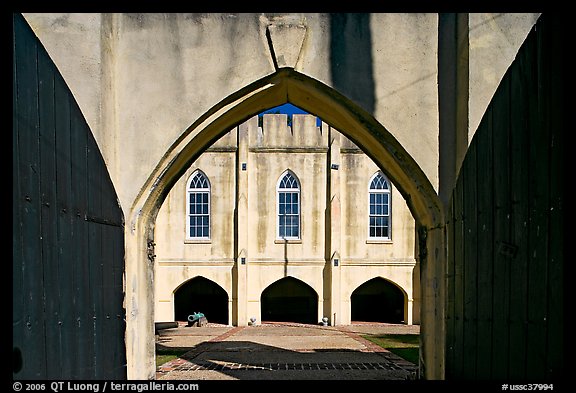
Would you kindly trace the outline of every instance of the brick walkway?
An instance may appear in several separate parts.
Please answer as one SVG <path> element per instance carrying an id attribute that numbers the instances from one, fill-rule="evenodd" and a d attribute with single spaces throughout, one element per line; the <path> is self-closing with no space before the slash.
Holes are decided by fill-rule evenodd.
<path id="1" fill-rule="evenodd" d="M 338 327 L 325 327 L 310 325 L 283 323 L 276 323 L 249 327 L 231 327 L 215 329 L 205 328 L 189 328 L 167 329 L 161 332 L 157 345 L 167 348 L 188 347 L 192 349 L 179 358 L 158 366 L 156 379 L 200 380 L 243 379 L 344 379 L 348 380 L 373 379 L 405 380 L 416 378 L 417 366 L 363 338 L 360 334 L 368 334 L 372 329 L 378 334 L 378 329 L 393 328 L 398 329 L 403 327 L 381 325 L 365 326 L 360 329 L 348 326 Z M 415 331 L 413 327 L 404 326 L 405 330 Z"/>

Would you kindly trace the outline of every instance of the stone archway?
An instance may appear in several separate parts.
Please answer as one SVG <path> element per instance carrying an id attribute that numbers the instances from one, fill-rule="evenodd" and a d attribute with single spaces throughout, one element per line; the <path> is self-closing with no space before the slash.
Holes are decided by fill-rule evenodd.
<path id="1" fill-rule="evenodd" d="M 228 311 L 228 295 L 225 290 L 213 281 L 201 276 L 197 276 L 185 282 L 174 291 L 174 321 L 187 321 L 188 316 L 195 312 L 202 312 L 210 322 L 228 325 L 229 320 Z"/>
<path id="2" fill-rule="evenodd" d="M 406 295 L 401 288 L 389 281 L 381 277 L 375 277 L 365 282 L 356 288 L 352 293 L 350 297 L 351 311 L 351 317 L 352 321 L 378 322 L 395 323 L 404 323 L 406 319 L 405 313 Z"/>
<path id="3" fill-rule="evenodd" d="M 302 281 L 298 279 L 288 276 L 276 281 L 265 288 L 261 295 L 260 301 L 261 305 L 261 320 L 266 321 L 307 323 L 312 324 L 318 323 L 317 319 L 318 311 L 318 296 L 314 289 Z"/>
<path id="4" fill-rule="evenodd" d="M 320 117 L 326 122 L 340 131 L 362 149 L 388 176 L 403 196 L 417 223 L 422 285 L 421 336 L 422 341 L 420 371 L 426 379 L 444 379 L 444 270 L 445 260 L 443 208 L 436 192 L 425 174 L 397 140 L 369 113 L 329 86 L 289 68 L 285 68 L 257 81 L 223 100 L 190 126 L 166 153 L 142 188 L 132 207 L 127 221 L 126 242 L 126 291 L 127 321 L 126 342 L 129 379 L 149 379 L 155 375 L 153 328 L 153 297 L 149 295 L 153 288 L 154 226 L 157 213 L 169 191 L 189 166 L 207 148 L 230 129 L 264 110 L 289 102 Z"/>

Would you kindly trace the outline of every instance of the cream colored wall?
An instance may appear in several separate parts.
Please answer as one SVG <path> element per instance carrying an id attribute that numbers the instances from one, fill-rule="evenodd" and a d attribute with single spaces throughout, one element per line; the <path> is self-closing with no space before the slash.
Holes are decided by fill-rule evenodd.
<path id="1" fill-rule="evenodd" d="M 367 262 L 363 264 L 345 265 L 342 266 L 342 281 L 340 297 L 342 304 L 340 310 L 341 316 L 337 318 L 338 324 L 346 325 L 351 323 L 351 296 L 354 290 L 372 278 L 379 277 L 386 279 L 401 289 L 405 296 L 404 312 L 407 324 L 419 324 L 420 320 L 419 316 L 414 309 L 414 286 L 413 275 L 414 263 L 401 265 L 387 264 L 386 265 Z"/>
<path id="2" fill-rule="evenodd" d="M 170 321 L 174 319 L 174 291 L 189 279 L 200 276 L 210 279 L 222 287 L 228 294 L 230 304 L 232 300 L 232 268 L 234 260 L 234 211 L 235 201 L 236 130 L 231 130 L 198 159 L 186 172 L 175 185 L 162 206 L 156 224 L 156 253 L 154 289 L 155 293 L 155 321 Z M 209 241 L 186 240 L 186 191 L 189 178 L 197 170 L 203 171 L 210 180 L 211 192 L 211 235 Z"/>
<path id="3" fill-rule="evenodd" d="M 260 295 L 267 286 L 284 277 L 291 276 L 299 279 L 312 287 L 318 295 L 318 321 L 322 319 L 323 300 L 324 296 L 322 272 L 325 264 L 325 224 L 327 131 L 316 126 L 315 116 L 294 115 L 291 128 L 287 124 L 287 115 L 264 115 L 262 128 L 257 129 L 253 128 L 249 130 L 249 172 L 248 208 L 249 227 L 254 230 L 249 237 L 247 299 L 247 312 L 249 317 L 254 315 L 260 322 Z M 279 179 L 286 170 L 292 171 L 300 183 L 301 217 L 301 240 L 285 242 L 277 238 L 276 207 L 276 190 Z"/>
<path id="4" fill-rule="evenodd" d="M 143 184 L 166 150 L 196 120 L 223 99 L 275 70 L 265 30 L 273 25 L 275 51 L 278 58 L 295 59 L 290 63 L 282 63 L 337 89 L 339 66 L 330 63 L 332 29 L 346 26 L 335 26 L 330 14 L 316 13 L 263 14 L 255 13 L 208 13 L 200 14 L 178 13 L 23 13 L 26 19 L 48 51 L 74 95 L 96 138 L 108 167 L 126 217 Z M 372 13 L 366 21 L 371 38 L 366 56 L 348 59 L 350 69 L 370 61 L 372 90 L 364 92 L 373 96 L 367 108 L 361 96 L 354 98 L 394 135 L 423 170 L 434 187 L 438 187 L 438 110 L 437 71 L 438 17 L 437 13 Z M 540 14 L 536 13 L 471 13 L 469 17 L 470 32 L 469 135 L 471 139 L 489 101 L 522 42 Z M 347 44 L 351 45 L 366 37 L 356 37 L 353 29 L 346 31 Z M 282 35 L 276 32 L 286 30 L 298 33 Z"/>
<path id="5" fill-rule="evenodd" d="M 474 135 L 482 117 L 500 82 L 530 30 L 541 14 L 537 13 L 469 13 L 469 20 L 469 112 L 469 141 L 471 141 Z"/>
<path id="6" fill-rule="evenodd" d="M 321 262 L 325 261 L 324 250 L 324 231 L 326 188 L 326 166 L 327 138 L 315 124 L 315 117 L 309 115 L 307 124 L 302 124 L 303 116 L 295 115 L 291 130 L 287 125 L 286 115 L 265 115 L 262 129 L 250 130 L 249 143 L 248 205 L 249 213 L 249 227 L 253 229 L 253 235 L 249 239 L 249 249 L 248 260 L 252 262 L 280 261 L 297 262 Z M 288 244 L 277 238 L 276 219 L 276 189 L 281 176 L 287 170 L 291 170 L 300 182 L 301 216 L 301 241 L 289 241 Z"/>
<path id="7" fill-rule="evenodd" d="M 393 185 L 391 195 L 391 240 L 377 241 L 368 239 L 368 228 L 367 221 L 369 206 L 368 192 L 370 178 L 380 170 L 370 158 L 364 154 L 350 141 L 344 136 L 340 134 L 342 151 L 340 161 L 340 194 L 342 217 L 342 246 L 340 255 L 342 267 L 340 293 L 341 302 L 339 322 L 343 324 L 349 324 L 351 311 L 350 298 L 353 291 L 365 282 L 375 277 L 382 277 L 400 287 L 406 296 L 408 323 L 419 323 L 419 317 L 412 312 L 414 286 L 413 285 L 413 275 L 416 262 L 414 254 L 415 246 L 415 223 L 403 197 Z"/>
<path id="8" fill-rule="evenodd" d="M 341 114 L 377 122 L 386 128 L 420 166 L 426 178 L 412 171 L 399 177 L 399 188 L 423 181 L 438 190 L 438 103 L 437 66 L 438 14 L 370 14 L 368 21 L 369 33 L 361 29 L 348 28 L 342 36 L 346 44 L 354 46 L 357 41 L 365 44 L 363 56 L 347 56 L 341 64 L 332 63 L 332 39 L 345 29 L 345 24 L 338 25 L 330 14 L 294 14 L 229 13 L 185 14 L 67 14 L 25 13 L 25 17 L 45 47 L 69 86 L 92 130 L 104 157 L 126 219 L 126 347 L 129 379 L 154 379 L 155 367 L 151 323 L 152 272 L 149 266 L 149 242 L 156 206 L 143 205 L 145 201 L 156 201 L 156 192 L 164 193 L 163 174 L 156 171 L 166 167 L 163 161 L 186 135 L 190 126 L 206 120 L 205 115 L 212 109 L 224 114 L 223 101 L 238 93 L 245 100 L 244 89 L 251 89 L 256 80 L 276 73 L 275 61 L 323 84 L 326 92 L 356 89 L 357 68 L 370 64 L 370 75 L 363 74 L 362 92 L 343 93 L 368 114 L 349 113 L 345 109 L 333 114 L 336 120 Z M 505 14 L 497 19 L 485 13 L 476 24 L 470 16 L 470 137 L 501 77 L 513 59 L 514 54 L 539 14 Z M 424 375 L 433 379 L 443 378 L 444 357 L 442 315 L 444 300 L 443 286 L 444 238 L 439 233 L 442 223 L 434 209 L 433 198 L 422 192 L 429 210 L 417 204 L 413 207 L 421 220 L 434 222 L 435 231 L 428 232 L 428 258 L 437 262 L 422 270 L 422 304 L 427 328 L 422 336 Z M 255 111 L 264 108 L 254 103 L 247 106 Z M 268 37 L 275 48 L 271 52 Z M 363 132 L 372 135 L 371 127 Z M 337 268 L 333 277 L 340 276 Z"/>
<path id="9" fill-rule="evenodd" d="M 233 209 L 235 192 L 234 181 L 234 172 L 226 169 L 235 167 L 235 158 L 233 153 L 205 153 L 185 174 L 181 182 L 175 188 L 170 198 L 162 207 L 167 211 L 163 218 L 157 222 L 157 255 L 164 255 L 164 260 L 183 260 L 190 261 L 231 259 L 234 251 L 233 235 L 234 231 Z M 187 240 L 186 225 L 186 182 L 197 169 L 202 170 L 210 180 L 211 186 L 211 237 L 210 241 L 198 240 Z"/>
<path id="10" fill-rule="evenodd" d="M 232 281 L 231 264 L 214 262 L 195 263 L 183 261 L 179 263 L 160 261 L 155 265 L 155 280 L 154 297 L 155 301 L 154 316 L 154 321 L 159 322 L 174 321 L 174 292 L 183 284 L 189 280 L 196 277 L 201 276 L 215 282 L 227 292 L 229 305 L 228 311 L 228 315 L 232 315 L 233 302 L 232 289 Z"/>
<path id="11" fill-rule="evenodd" d="M 413 14 L 373 13 L 365 21 L 368 35 L 358 37 L 356 28 L 349 29 L 344 37 L 349 51 L 360 39 L 367 45 L 359 56 L 349 57 L 347 67 L 331 63 L 331 42 L 345 26 L 337 25 L 334 17 L 327 13 L 288 13 L 274 14 L 252 13 L 149 13 L 57 14 L 25 13 L 25 17 L 48 50 L 81 106 L 102 151 L 126 217 L 130 217 L 132 205 L 146 180 L 165 153 L 187 128 L 218 103 L 254 82 L 276 71 L 266 33 L 272 25 L 290 32 L 300 25 L 304 34 L 274 35 L 275 60 L 287 59 L 295 47 L 301 48 L 292 64 L 283 64 L 337 89 L 338 80 L 358 78 L 352 70 L 370 64 L 371 82 L 358 91 L 354 100 L 368 111 L 396 137 L 421 166 L 433 185 L 437 187 L 438 136 L 436 67 L 437 17 L 435 13 Z M 369 93 L 373 97 L 367 104 L 364 99 Z"/>
<path id="12" fill-rule="evenodd" d="M 340 173 L 341 178 L 340 193 L 343 220 L 342 229 L 342 248 L 341 257 L 348 261 L 395 261 L 399 262 L 414 261 L 414 233 L 415 229 L 414 221 L 403 197 L 394 186 L 392 186 L 391 199 L 392 212 L 391 210 L 392 228 L 390 241 L 372 241 L 368 239 L 368 204 L 369 200 L 368 191 L 370 178 L 380 170 L 369 157 L 362 153 L 345 151 L 341 155 Z M 351 142 L 344 142 L 343 147 L 350 146 Z"/>
<path id="13" fill-rule="evenodd" d="M 256 324 L 261 323 L 261 312 L 260 297 L 263 291 L 271 284 L 283 278 L 288 276 L 296 278 L 304 282 L 314 289 L 318 296 L 318 322 L 322 320 L 323 300 L 324 295 L 323 284 L 323 275 L 324 263 L 299 263 L 267 262 L 263 263 L 257 262 L 248 266 L 247 305 L 247 310 L 248 318 L 254 316 L 257 320 Z"/>
<path id="14" fill-rule="evenodd" d="M 264 289 L 278 280 L 288 276 L 295 277 L 312 287 L 318 295 L 318 322 L 326 315 L 332 324 L 350 324 L 350 296 L 357 287 L 374 277 L 382 277 L 398 285 L 406 295 L 407 323 L 420 320 L 412 313 L 414 254 L 414 221 L 404 200 L 398 191 L 392 186 L 392 240 L 381 243 L 369 242 L 367 228 L 368 202 L 368 183 L 378 167 L 345 137 L 324 123 L 319 128 L 313 115 L 294 115 L 292 127 L 287 126 L 287 115 L 264 115 L 262 127 L 258 127 L 254 118 L 245 124 L 247 137 L 239 143 L 247 143 L 247 190 L 238 190 L 239 194 L 247 195 L 249 233 L 247 247 L 239 253 L 246 258 L 247 270 L 245 289 L 237 294 L 233 293 L 234 245 L 236 233 L 234 225 L 237 162 L 237 129 L 230 131 L 191 165 L 169 194 L 161 208 L 156 222 L 155 321 L 173 320 L 174 291 L 187 280 L 199 275 L 212 280 L 228 292 L 230 307 L 230 323 L 246 324 L 251 316 L 261 322 L 260 297 Z M 186 240 L 186 186 L 189 178 L 198 168 L 205 173 L 211 182 L 211 240 L 198 242 Z M 300 183 L 301 213 L 301 239 L 286 241 L 277 238 L 276 188 L 280 177 L 288 168 L 296 175 Z M 337 151 L 329 156 L 339 162 L 339 191 L 343 214 L 339 229 L 343 234 L 341 244 L 326 233 L 326 217 L 331 212 L 327 208 L 329 137 L 339 141 L 333 145 Z M 333 285 L 331 275 L 326 276 L 327 253 L 331 245 L 340 257 L 340 274 L 334 274 L 339 285 Z M 245 305 L 246 319 L 235 320 L 237 301 Z M 330 305 L 331 300 L 339 305 L 333 310 Z"/>

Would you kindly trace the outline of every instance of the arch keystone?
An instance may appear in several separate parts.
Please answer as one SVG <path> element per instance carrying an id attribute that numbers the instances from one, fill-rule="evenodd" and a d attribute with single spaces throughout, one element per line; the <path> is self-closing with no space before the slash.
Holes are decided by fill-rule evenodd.
<path id="1" fill-rule="evenodd" d="M 307 32 L 306 26 L 297 24 L 275 23 L 267 26 L 266 31 L 266 35 L 273 62 L 276 70 L 287 67 L 291 68 L 295 68 L 299 59 Z"/>

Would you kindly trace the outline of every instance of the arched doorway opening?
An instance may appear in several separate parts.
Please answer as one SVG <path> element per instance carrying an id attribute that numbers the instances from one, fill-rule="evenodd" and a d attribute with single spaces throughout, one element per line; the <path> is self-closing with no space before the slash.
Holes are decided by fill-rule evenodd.
<path id="1" fill-rule="evenodd" d="M 434 188 L 420 167 L 391 133 L 368 112 L 329 86 L 292 69 L 282 68 L 225 98 L 196 120 L 168 150 L 152 172 L 136 197 L 126 221 L 130 223 L 130 230 L 126 232 L 126 308 L 133 311 L 127 313 L 126 346 L 129 379 L 152 378 L 155 372 L 153 314 L 153 272 L 155 220 L 162 203 L 174 185 L 190 165 L 209 147 L 230 129 L 264 110 L 289 102 L 317 116 L 340 131 L 360 148 L 382 169 L 404 197 L 416 222 L 418 238 L 422 306 L 420 312 L 423 329 L 421 371 L 426 378 L 442 379 L 444 375 L 444 329 L 445 291 L 444 282 L 446 259 L 443 205 Z M 248 320 L 248 315 L 242 315 L 238 320 Z M 234 274 L 246 274 L 240 271 Z"/>
<path id="2" fill-rule="evenodd" d="M 187 281 L 174 291 L 174 315 L 175 321 L 188 321 L 188 316 L 196 312 L 200 312 L 204 314 L 209 322 L 224 324 L 228 325 L 228 295 L 224 289 L 214 282 L 201 276 L 198 276 Z"/>
<path id="3" fill-rule="evenodd" d="M 318 297 L 314 289 L 302 281 L 292 277 L 285 277 L 271 284 L 262 292 L 260 300 L 261 306 L 261 317 L 262 321 L 266 321 L 308 323 L 312 324 L 317 323 Z"/>
<path id="4" fill-rule="evenodd" d="M 380 322 L 393 323 L 405 323 L 405 318 L 404 313 L 406 296 L 401 289 L 389 281 L 380 277 L 376 277 L 364 283 L 354 290 L 351 295 L 351 317 L 352 321 Z"/>

